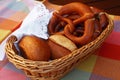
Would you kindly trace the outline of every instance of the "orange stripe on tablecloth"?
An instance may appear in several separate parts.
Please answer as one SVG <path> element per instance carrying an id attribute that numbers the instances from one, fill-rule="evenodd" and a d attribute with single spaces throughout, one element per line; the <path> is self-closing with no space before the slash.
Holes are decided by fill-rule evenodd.
<path id="1" fill-rule="evenodd" d="M 10 16 L 9 19 L 11 20 L 20 22 L 23 21 L 28 14 L 28 13 L 17 11 L 17 12 Z"/>
<path id="2" fill-rule="evenodd" d="M 18 24 L 19 26 L 20 22 L 13 21 L 8 19 L 2 19 L 4 20 L 0 22 L 0 29 L 9 30 L 13 31 L 19 27 Z"/>
<path id="3" fill-rule="evenodd" d="M 106 58 L 104 57 L 98 56 L 97 61 L 96 59 L 96 64 L 95 65 L 92 73 L 96 74 L 96 75 L 108 78 L 110 79 L 100 79 L 102 78 L 98 79 L 100 78 L 90 79 L 93 80 L 120 80 L 120 61 L 115 60 Z"/>
<path id="4" fill-rule="evenodd" d="M 120 16 L 117 16 L 117 14 L 114 18 L 114 20 L 119 20 L 120 22 Z"/>
<path id="5" fill-rule="evenodd" d="M 100 49 L 100 51 L 98 55 L 101 56 L 112 59 L 116 60 L 120 60 L 120 45 L 117 45 L 108 43 L 104 43 Z"/>

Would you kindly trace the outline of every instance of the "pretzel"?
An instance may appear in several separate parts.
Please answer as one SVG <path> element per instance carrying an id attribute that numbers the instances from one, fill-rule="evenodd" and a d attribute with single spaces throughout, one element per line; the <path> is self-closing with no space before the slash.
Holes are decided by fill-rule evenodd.
<path id="1" fill-rule="evenodd" d="M 78 18 L 73 21 L 74 25 L 78 24 L 79 23 L 84 21 L 85 20 L 93 17 L 93 14 L 91 10 L 87 5 L 81 3 L 73 2 L 75 3 L 70 3 L 65 5 L 58 11 L 59 13 L 59 15 L 64 16 L 66 16 L 66 13 L 68 17 L 70 13 L 71 14 L 78 14 L 80 17 L 79 18 L 77 17 Z M 57 17 L 53 15 L 51 19 L 50 20 L 49 24 L 48 25 L 48 33 L 51 35 L 56 33 L 55 30 L 55 28 L 59 21 L 60 21 L 58 17 L 57 19 Z"/>
<path id="2" fill-rule="evenodd" d="M 95 32 L 93 38 L 94 39 L 98 36 L 99 36 L 101 32 L 105 29 L 108 24 L 108 20 L 104 12 L 104 11 L 94 7 L 90 7 L 95 16 L 95 20 L 96 18 L 95 23 Z"/>
<path id="3" fill-rule="evenodd" d="M 92 11 L 94 14 L 95 16 L 97 13 L 98 17 L 99 21 L 100 21 L 100 25 L 102 29 L 105 29 L 108 24 L 108 20 L 107 16 L 106 16 L 104 11 L 94 7 L 90 7 Z"/>
<path id="4" fill-rule="evenodd" d="M 80 18 L 74 20 L 73 23 L 74 21 L 74 25 L 86 20 L 87 19 L 92 18 L 94 16 L 92 11 L 89 6 L 86 5 L 82 3 L 74 2 L 72 3 L 70 3 L 65 5 L 59 10 L 59 14 L 62 16 L 66 15 L 67 14 L 74 14 L 75 13 L 81 16 L 82 17 L 78 17 Z"/>
<path id="5" fill-rule="evenodd" d="M 63 21 L 67 23 L 68 25 L 69 23 L 68 27 L 69 27 L 71 32 L 75 31 L 73 30 L 75 29 L 73 24 L 71 20 L 67 18 L 65 18 L 61 16 L 56 12 L 53 13 L 53 17 L 55 17 L 55 18 Z M 52 34 L 64 34 L 64 30 L 60 31 L 59 30 L 60 27 L 64 27 L 63 28 L 66 26 L 57 26 L 57 24 L 55 28 L 54 25 L 55 27 L 54 23 L 52 27 L 49 26 L 48 29 L 51 35 Z"/>
<path id="6" fill-rule="evenodd" d="M 64 31 L 65 35 L 66 36 L 70 39 L 75 43 L 78 44 L 83 45 L 90 42 L 92 39 L 92 38 L 94 31 L 94 19 L 87 19 L 84 23 L 85 28 L 84 33 L 82 36 L 78 37 L 74 35 L 69 31 L 69 27 L 66 26 Z"/>
<path id="7" fill-rule="evenodd" d="M 96 8 L 87 6 L 87 5 L 80 3 L 75 2 L 67 4 L 62 7 L 61 8 L 61 9 L 56 12 L 53 12 L 53 15 L 48 25 L 48 31 L 50 35 L 57 34 L 61 34 L 65 36 L 75 43 L 76 44 L 80 45 L 84 45 L 90 42 L 99 36 L 103 29 L 105 29 L 108 24 L 107 18 L 104 12 Z"/>

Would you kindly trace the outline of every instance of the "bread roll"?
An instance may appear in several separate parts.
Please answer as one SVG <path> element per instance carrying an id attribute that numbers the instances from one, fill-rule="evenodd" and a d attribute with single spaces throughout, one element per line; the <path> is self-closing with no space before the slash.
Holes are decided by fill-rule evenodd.
<path id="1" fill-rule="evenodd" d="M 26 35 L 28 36 L 25 36 L 21 39 L 19 43 L 19 47 L 24 57 L 30 59 L 30 60 L 41 61 L 48 61 L 50 58 L 50 49 L 48 45 L 44 39 L 36 37 L 37 36 L 30 35 Z"/>
<path id="2" fill-rule="evenodd" d="M 59 35 L 55 34 L 57 35 L 51 35 L 48 40 L 48 43 L 50 47 L 52 54 L 52 59 L 57 59 L 69 54 L 74 50 L 77 49 L 77 46 L 70 40 L 64 36 L 63 35 Z"/>

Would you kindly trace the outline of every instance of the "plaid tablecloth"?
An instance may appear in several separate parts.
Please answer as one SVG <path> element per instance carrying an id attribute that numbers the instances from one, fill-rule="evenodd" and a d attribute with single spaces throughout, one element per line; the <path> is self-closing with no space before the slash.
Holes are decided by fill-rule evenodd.
<path id="1" fill-rule="evenodd" d="M 102 46 L 98 51 L 96 54 L 94 54 L 87 59 L 83 62 L 81 63 L 73 70 L 63 78 L 60 80 L 120 80 L 120 36 L 120 16 L 115 15 L 111 15 L 111 16 L 114 21 L 114 29 L 112 33 L 109 36 L 104 42 Z M 17 2 L 20 0 L 0 0 L 0 43 L 12 32 L 18 28 L 20 24 L 29 12 L 29 10 L 26 6 L 24 2 Z M 28 80 L 28 79 L 25 75 L 21 70 L 15 68 L 15 66 L 6 59 L 4 59 L 4 60 L 0 62 L 0 80 Z M 7 2 L 4 2 L 5 1 Z"/>
<path id="2" fill-rule="evenodd" d="M 0 0 L 0 43 L 5 39 L 7 35 L 8 35 L 19 27 L 20 24 L 28 13 L 29 13 L 29 7 L 26 6 L 31 4 L 30 3 L 29 1 L 29 4 L 24 2 L 27 2 L 27 0 Z M 30 1 L 32 0 L 28 0 Z"/>

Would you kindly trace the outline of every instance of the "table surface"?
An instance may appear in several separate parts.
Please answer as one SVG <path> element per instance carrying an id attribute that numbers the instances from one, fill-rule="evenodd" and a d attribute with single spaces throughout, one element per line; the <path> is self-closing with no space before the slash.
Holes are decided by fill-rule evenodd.
<path id="1" fill-rule="evenodd" d="M 114 29 L 112 33 L 109 36 L 104 42 L 102 46 L 99 50 L 97 54 L 94 54 L 87 59 L 81 63 L 74 69 L 64 77 L 60 80 L 120 80 L 120 75 L 119 77 L 120 71 L 120 37 L 117 36 L 120 36 L 120 16 L 118 15 L 111 15 L 111 16 L 114 21 Z M 21 1 L 17 2 L 15 2 L 19 0 L 0 0 L 0 43 L 11 33 L 16 30 L 17 30 L 20 24 L 29 13 L 29 10 L 28 5 Z M 4 60 L 0 62 L 0 80 L 28 80 L 28 79 L 24 73 L 24 72 L 18 69 L 11 63 L 5 58 Z M 6 1 L 6 3 L 3 2 Z"/>

